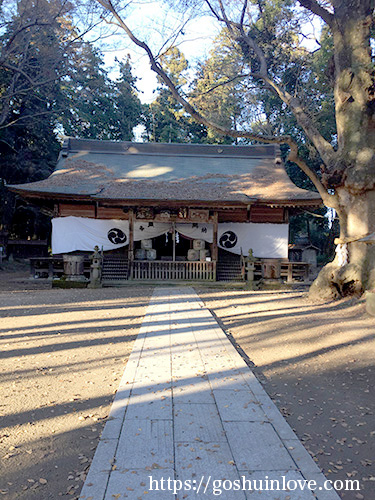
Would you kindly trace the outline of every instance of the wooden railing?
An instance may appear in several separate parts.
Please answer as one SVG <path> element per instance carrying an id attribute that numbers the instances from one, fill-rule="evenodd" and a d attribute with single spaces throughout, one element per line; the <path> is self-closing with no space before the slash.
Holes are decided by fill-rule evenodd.
<path id="1" fill-rule="evenodd" d="M 301 282 L 309 282 L 309 264 L 305 262 L 294 262 L 290 261 L 290 262 L 281 263 L 281 270 L 280 274 L 282 278 L 288 282 L 300 281 Z"/>
<path id="2" fill-rule="evenodd" d="M 63 255 L 51 257 L 38 257 L 40 258 L 33 257 L 29 259 L 30 263 L 30 277 L 36 279 L 46 278 L 51 280 L 55 277 L 56 278 L 61 278 L 64 274 Z M 85 255 L 84 264 L 84 275 L 88 278 L 90 275 L 90 266 L 91 262 L 89 258 Z"/>
<path id="3" fill-rule="evenodd" d="M 289 283 L 296 282 L 309 282 L 309 264 L 305 262 L 297 262 L 289 261 L 282 259 L 280 262 L 279 267 L 277 273 L 274 277 L 279 278 Z M 255 262 L 255 269 L 254 274 L 255 280 L 259 280 L 265 277 L 264 274 L 263 261 L 264 260 L 260 259 Z"/>
<path id="4" fill-rule="evenodd" d="M 132 279 L 137 280 L 185 280 L 198 281 L 202 280 L 207 281 L 214 281 L 216 277 L 216 262 L 198 261 L 191 262 L 183 261 L 133 261 L 132 266 Z"/>
<path id="5" fill-rule="evenodd" d="M 198 261 L 191 262 L 185 261 L 133 261 L 131 265 L 131 275 L 133 280 L 178 280 L 201 281 L 216 281 L 216 262 Z M 31 258 L 30 261 L 32 278 L 46 278 L 61 277 L 64 273 L 62 256 L 51 257 Z M 309 264 L 305 262 L 293 262 L 285 260 L 281 260 L 278 274 L 276 277 L 288 282 L 309 282 Z M 261 258 L 255 262 L 254 278 L 257 280 L 264 278 L 263 268 Z M 86 258 L 84 264 L 86 277 L 89 277 L 90 269 L 90 260 Z M 241 275 L 244 268 L 241 258 Z"/>

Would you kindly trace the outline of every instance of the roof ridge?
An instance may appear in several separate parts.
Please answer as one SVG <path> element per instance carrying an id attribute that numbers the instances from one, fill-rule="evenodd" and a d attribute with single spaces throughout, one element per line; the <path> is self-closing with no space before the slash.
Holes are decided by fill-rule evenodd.
<path id="1" fill-rule="evenodd" d="M 89 151 L 98 153 L 115 154 L 134 154 L 151 155 L 190 156 L 235 157 L 262 158 L 271 158 L 275 159 L 280 156 L 279 144 L 237 145 L 220 145 L 185 143 L 166 143 L 144 142 L 116 141 L 89 139 L 82 139 L 69 137 L 64 140 L 62 151 L 62 156 L 68 156 L 70 152 Z"/>

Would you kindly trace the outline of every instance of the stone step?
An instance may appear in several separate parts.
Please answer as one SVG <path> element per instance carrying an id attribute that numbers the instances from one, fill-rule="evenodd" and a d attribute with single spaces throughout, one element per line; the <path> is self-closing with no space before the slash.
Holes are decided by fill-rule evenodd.
<path id="1" fill-rule="evenodd" d="M 102 278 L 103 281 L 116 281 L 120 280 L 122 281 L 128 279 L 129 267 L 128 260 L 122 257 L 107 257 L 103 259 Z"/>

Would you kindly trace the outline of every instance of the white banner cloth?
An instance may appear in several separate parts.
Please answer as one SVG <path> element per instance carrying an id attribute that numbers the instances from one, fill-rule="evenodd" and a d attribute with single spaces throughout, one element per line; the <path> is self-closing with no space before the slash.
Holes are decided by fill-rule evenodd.
<path id="1" fill-rule="evenodd" d="M 68 253 L 77 250 L 93 252 L 95 245 L 104 250 L 110 250 L 122 247 L 127 245 L 129 241 L 129 224 L 128 220 L 108 220 L 84 218 L 71 216 L 52 219 L 52 254 Z"/>
<path id="2" fill-rule="evenodd" d="M 253 249 L 254 256 L 260 258 L 288 258 L 288 224 L 249 223 L 220 223 L 218 226 L 218 246 L 230 252 L 240 255 L 242 250 L 243 255 L 247 256 L 250 248 Z"/>
<path id="3" fill-rule="evenodd" d="M 168 222 L 164 223 L 165 222 L 150 222 L 134 221 L 134 241 L 137 241 L 145 239 L 151 239 L 166 233 L 167 232 L 172 229 L 172 224 Z"/>
<path id="4" fill-rule="evenodd" d="M 126 246 L 129 241 L 129 220 L 111 220 L 93 219 L 69 216 L 52 219 L 52 254 L 68 253 L 79 250 L 92 252 L 96 245 L 106 251 Z M 252 248 L 255 257 L 266 258 L 288 258 L 288 224 L 220 223 L 218 227 L 218 247 L 239 255 L 242 251 L 246 257 L 248 250 Z M 151 239 L 161 235 L 172 229 L 172 222 L 147 222 L 135 221 L 134 226 L 134 240 Z M 192 239 L 201 239 L 212 244 L 213 238 L 213 225 L 198 223 L 176 223 L 176 230 L 182 235 Z"/>
<path id="5" fill-rule="evenodd" d="M 176 230 L 182 235 L 187 237 L 191 239 L 198 239 L 203 240 L 209 243 L 213 243 L 213 224 L 195 223 L 176 223 Z"/>

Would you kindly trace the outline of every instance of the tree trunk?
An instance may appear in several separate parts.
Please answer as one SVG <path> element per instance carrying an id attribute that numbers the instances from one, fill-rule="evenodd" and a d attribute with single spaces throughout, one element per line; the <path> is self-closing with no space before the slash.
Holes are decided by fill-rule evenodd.
<path id="1" fill-rule="evenodd" d="M 342 250 L 347 252 L 347 263 L 343 263 L 337 254 L 333 262 L 324 267 L 310 289 L 310 298 L 315 299 L 327 300 L 350 295 L 361 295 L 365 290 L 375 290 L 375 245 L 358 241 L 369 234 L 375 232 L 375 190 L 353 194 L 346 188 L 342 187 L 337 189 L 340 207 L 338 213 L 340 220 L 340 237 L 337 243 L 347 246 Z"/>
<path id="2" fill-rule="evenodd" d="M 367 290 L 375 289 L 375 245 L 357 241 L 375 231 L 375 76 L 370 41 L 370 33 L 373 26 L 372 13 L 374 3 L 370 0 L 333 0 L 335 11 L 334 20 L 331 26 L 334 40 L 335 82 L 334 88 L 337 131 L 337 150 L 334 161 L 326 164 L 322 180 L 326 187 L 335 191 L 337 198 L 337 211 L 340 222 L 340 237 L 336 243 L 346 246 L 342 249 L 347 255 L 347 262 L 338 256 L 322 270 L 310 290 L 310 297 L 326 299 L 342 296 L 360 294 Z"/>

